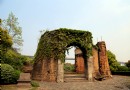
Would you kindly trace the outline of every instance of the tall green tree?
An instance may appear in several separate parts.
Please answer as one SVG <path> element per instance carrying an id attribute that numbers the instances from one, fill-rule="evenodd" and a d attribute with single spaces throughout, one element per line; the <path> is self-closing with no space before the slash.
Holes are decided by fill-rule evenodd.
<path id="1" fill-rule="evenodd" d="M 9 34 L 12 38 L 13 42 L 13 48 L 15 48 L 18 52 L 20 50 L 22 45 L 23 45 L 22 42 L 23 42 L 22 35 L 22 29 L 19 25 L 18 18 L 16 18 L 14 14 L 11 12 L 8 17 L 7 19 L 3 20 L 2 27 L 6 29 L 6 31 L 7 29 Z"/>
<path id="2" fill-rule="evenodd" d="M 117 62 L 115 54 L 113 54 L 109 49 L 107 52 L 108 57 L 108 61 L 110 66 L 111 71 L 117 71 L 119 66 L 121 65 Z"/>

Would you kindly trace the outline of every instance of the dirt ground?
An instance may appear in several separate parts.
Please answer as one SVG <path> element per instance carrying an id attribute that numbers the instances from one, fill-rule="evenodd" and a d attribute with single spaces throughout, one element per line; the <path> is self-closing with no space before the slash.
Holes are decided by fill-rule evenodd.
<path id="1" fill-rule="evenodd" d="M 66 82 L 62 83 L 50 82 L 39 82 L 40 86 L 41 87 L 35 88 L 20 87 L 20 88 L 16 87 L 16 85 L 10 86 L 12 85 L 1 86 L 1 90 L 130 90 L 130 76 L 120 76 L 114 75 L 112 79 L 105 80 L 103 81 L 87 82 L 88 81 L 84 82 Z"/>

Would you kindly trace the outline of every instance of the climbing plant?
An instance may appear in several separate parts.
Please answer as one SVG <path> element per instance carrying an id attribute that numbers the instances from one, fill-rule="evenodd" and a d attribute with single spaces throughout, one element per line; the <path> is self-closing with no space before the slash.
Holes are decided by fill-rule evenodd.
<path id="1" fill-rule="evenodd" d="M 92 47 L 93 45 L 92 40 L 92 36 L 91 32 L 87 31 L 79 30 L 68 29 L 64 28 L 59 28 L 61 29 L 57 29 L 52 31 L 47 31 L 41 36 L 38 46 L 37 51 L 35 55 L 35 60 L 38 61 L 36 60 L 41 60 L 48 59 L 48 60 L 52 58 L 59 59 L 63 61 L 64 61 L 65 55 L 65 49 L 66 51 L 69 46 L 77 46 L 82 49 L 86 51 L 87 55 L 88 56 L 92 55 Z"/>

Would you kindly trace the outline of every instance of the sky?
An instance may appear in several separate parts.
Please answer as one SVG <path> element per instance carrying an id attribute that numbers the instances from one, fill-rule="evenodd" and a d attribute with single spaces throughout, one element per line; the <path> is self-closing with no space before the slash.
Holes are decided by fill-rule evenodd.
<path id="1" fill-rule="evenodd" d="M 60 28 L 66 28 L 84 30 L 92 32 L 93 38 L 93 43 L 96 44 L 97 42 L 102 40 L 106 42 L 107 51 L 108 50 L 112 51 L 115 54 L 118 61 L 126 62 L 126 61 L 130 60 L 130 0 L 0 0 L 0 18 L 3 19 L 7 19 L 8 16 L 10 12 L 14 12 L 12 13 L 17 17 L 18 17 L 19 26 L 23 27 L 22 28 L 22 36 L 24 41 L 21 53 L 25 55 L 34 55 L 36 51 L 39 38 L 40 38 L 40 30 L 52 30 Z M 73 50 L 71 50 L 70 53 L 69 57 L 73 57 L 74 55 Z"/>

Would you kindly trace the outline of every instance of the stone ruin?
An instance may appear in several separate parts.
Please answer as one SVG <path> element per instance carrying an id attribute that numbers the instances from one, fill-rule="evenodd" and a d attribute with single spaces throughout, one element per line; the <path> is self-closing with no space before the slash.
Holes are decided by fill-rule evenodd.
<path id="1" fill-rule="evenodd" d="M 105 42 L 103 41 L 97 43 L 98 50 L 94 48 L 92 50 L 93 56 L 93 60 L 89 62 L 93 63 L 89 66 L 93 65 L 92 66 L 91 68 L 89 67 L 87 67 L 91 69 L 89 70 L 92 70 L 93 76 L 94 78 L 98 77 L 97 78 L 101 76 L 103 76 L 107 78 L 111 77 L 111 72 L 109 67 L 108 58 L 106 52 L 107 54 Z M 79 73 L 84 73 L 85 71 L 84 60 L 82 52 L 80 49 L 81 48 L 76 48 L 75 51 L 75 62 L 76 72 Z"/>
<path id="2" fill-rule="evenodd" d="M 92 81 L 97 78 L 99 78 L 103 76 L 104 78 L 108 78 L 111 77 L 111 74 L 109 66 L 108 59 L 106 52 L 106 46 L 104 41 L 100 41 L 102 42 L 98 42 L 96 46 L 99 48 L 97 49 L 93 47 L 92 50 L 92 55 L 94 56 L 84 57 L 83 58 L 82 54 L 86 54 L 87 53 L 83 53 L 78 49 L 76 49 L 76 59 L 75 57 L 76 63 L 76 72 L 79 73 L 84 73 L 85 75 L 86 80 L 91 81 Z M 64 82 L 64 62 L 63 62 L 59 59 L 54 59 L 56 58 L 52 57 L 48 60 L 44 58 L 38 58 L 38 60 L 36 59 L 37 57 L 36 58 L 35 63 L 34 63 L 32 72 L 31 77 L 32 80 L 45 81 L 49 81 L 53 82 L 51 81 L 60 82 Z M 53 54 L 55 52 L 52 52 L 52 56 Z M 38 56 L 41 57 L 43 56 Z M 44 41 L 43 39 L 42 41 Z"/>

